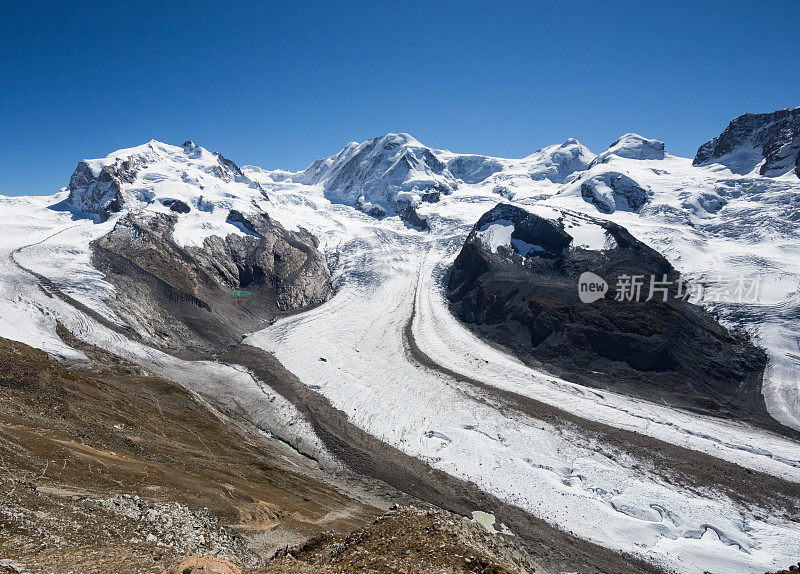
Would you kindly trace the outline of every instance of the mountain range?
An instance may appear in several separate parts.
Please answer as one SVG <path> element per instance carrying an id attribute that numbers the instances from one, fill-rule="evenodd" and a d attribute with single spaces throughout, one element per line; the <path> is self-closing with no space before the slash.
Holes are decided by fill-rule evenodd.
<path id="1" fill-rule="evenodd" d="M 459 514 L 493 517 L 492 534 L 513 542 L 545 572 L 759 572 L 797 560 L 800 536 L 800 234 L 800 108 L 740 116 L 690 158 L 674 157 L 663 142 L 628 132 L 597 155 L 573 138 L 514 160 L 428 148 L 408 134 L 389 134 L 346 147 L 298 172 L 242 166 L 189 140 L 178 147 L 156 141 L 78 162 L 67 186 L 52 196 L 1 197 L 0 337 L 44 351 L 63 368 L 85 372 L 109 369 L 109 357 L 148 378 L 169 381 L 215 413 L 273 439 L 319 470 L 312 480 L 343 488 L 341 475 L 381 494 L 349 505 L 360 517 L 391 499 L 429 504 Z M 309 532 L 277 513 L 257 536 L 265 548 Z M 581 298 L 586 273 L 601 291 L 593 302 Z"/>

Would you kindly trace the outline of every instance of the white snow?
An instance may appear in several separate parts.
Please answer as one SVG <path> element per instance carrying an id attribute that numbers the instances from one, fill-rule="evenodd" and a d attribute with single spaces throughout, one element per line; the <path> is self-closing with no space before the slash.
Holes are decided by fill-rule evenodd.
<path id="1" fill-rule="evenodd" d="M 455 177 L 441 165 L 433 153 L 410 135 L 401 133 L 382 136 L 359 144 L 352 142 L 336 155 L 315 162 L 304 171 L 289 175 L 292 182 L 321 185 L 327 197 L 333 202 L 357 207 L 366 212 L 374 211 L 381 214 L 400 212 L 409 207 L 413 208 L 420 204 L 427 193 L 448 193 L 455 189 L 457 184 Z"/>
<path id="2" fill-rule="evenodd" d="M 606 229 L 594 222 L 567 213 L 562 216 L 562 220 L 564 224 L 564 229 L 569 235 L 573 237 L 572 247 L 593 250 L 597 250 L 612 249 L 616 247 L 617 243 L 613 236 L 606 231 Z"/>
<path id="3" fill-rule="evenodd" d="M 177 200 L 187 205 L 191 210 L 178 218 L 173 235 L 179 245 L 202 246 L 204 239 L 212 235 L 224 236 L 230 234 L 246 235 L 250 232 L 225 221 L 232 209 L 245 213 L 255 206 L 263 209 L 269 203 L 260 188 L 247 178 L 226 172 L 217 155 L 197 145 L 173 146 L 153 140 L 144 145 L 117 151 L 102 159 L 83 160 L 96 176 L 105 166 L 115 166 L 128 159 L 134 163 L 135 177 L 132 182 L 123 185 L 123 196 L 126 210 L 145 209 L 152 212 L 172 214 L 168 204 Z M 87 199 L 80 203 L 84 211 L 91 211 L 91 201 Z"/>
<path id="4" fill-rule="evenodd" d="M 626 133 L 618 139 L 604 152 L 598 155 L 593 163 L 604 163 L 608 161 L 612 155 L 622 158 L 641 160 L 661 160 L 665 158 L 665 147 L 664 143 L 657 140 L 645 138 L 637 134 L 631 133 Z"/>
<path id="5" fill-rule="evenodd" d="M 523 257 L 527 257 L 531 253 L 542 252 L 546 250 L 540 246 L 529 244 L 521 240 L 510 237 L 515 229 L 514 223 L 510 221 L 501 219 L 486 224 L 479 229 L 476 234 L 484 247 L 493 253 L 497 252 L 499 247 L 503 247 L 511 249 Z"/>
<path id="6" fill-rule="evenodd" d="M 480 240 L 484 248 L 493 253 L 497 253 L 498 247 L 503 246 L 507 247 L 511 245 L 511 235 L 515 228 L 514 222 L 506 220 L 498 220 L 491 223 L 488 223 L 477 231 L 477 236 Z"/>
<path id="7" fill-rule="evenodd" d="M 550 380 L 473 337 L 448 314 L 433 275 L 444 257 L 452 257 L 459 243 L 440 236 L 427 239 L 396 225 L 361 222 L 348 226 L 353 236 L 339 250 L 350 255 L 342 264 L 343 283 L 333 300 L 317 309 L 284 320 L 248 338 L 247 342 L 269 349 L 304 382 L 314 385 L 357 425 L 398 448 L 456 476 L 466 478 L 498 496 L 579 535 L 611 547 L 640 554 L 671 564 L 679 561 L 678 551 L 661 551 L 660 539 L 694 540 L 708 523 L 748 550 L 749 554 L 726 543 L 711 544 L 695 558 L 691 572 L 703 572 L 722 557 L 744 567 L 785 562 L 792 544 L 800 543 L 800 533 L 789 524 L 757 524 L 769 533 L 764 539 L 754 538 L 743 525 L 756 520 L 752 513 L 718 494 L 693 494 L 665 484 L 658 477 L 634 468 L 635 461 L 600 450 L 594 442 L 522 415 L 502 412 L 485 403 L 475 390 L 420 366 L 408 357 L 402 335 L 416 296 L 417 312 L 413 330 L 423 349 L 445 365 L 495 385 L 531 394 L 587 416 L 595 409 L 610 423 L 644 432 L 799 480 L 796 459 L 779 463 L 773 454 L 782 448 L 790 458 L 797 445 L 764 432 L 758 445 L 776 450 L 740 451 L 736 442 L 741 436 L 742 426 L 718 430 L 723 438 L 717 440 L 715 422 L 615 396 L 603 399 L 601 395 L 558 380 Z M 319 230 L 338 227 L 319 221 Z M 685 421 L 685 426 L 667 424 L 673 420 Z"/>

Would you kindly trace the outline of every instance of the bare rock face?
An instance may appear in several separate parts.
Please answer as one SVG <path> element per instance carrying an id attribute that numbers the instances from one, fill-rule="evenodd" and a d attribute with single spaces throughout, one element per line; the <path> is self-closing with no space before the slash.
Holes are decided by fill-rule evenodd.
<path id="1" fill-rule="evenodd" d="M 264 326 L 279 314 L 301 310 L 324 302 L 333 294 L 326 259 L 316 248 L 316 240 L 306 232 L 288 232 L 264 213 L 256 215 L 231 211 L 227 219 L 251 231 L 249 235 L 231 234 L 225 237 L 208 236 L 201 247 L 179 245 L 171 237 L 176 216 L 132 211 L 119 220 L 111 232 L 94 243 L 93 263 L 116 286 L 117 298 L 108 304 L 144 338 L 167 348 L 183 348 L 206 344 L 225 344 L 240 341 L 241 334 Z"/>
<path id="2" fill-rule="evenodd" d="M 699 149 L 693 162 L 695 166 L 711 163 L 722 163 L 738 173 L 749 173 L 761 162 L 759 173 L 764 176 L 775 177 L 793 172 L 800 178 L 800 107 L 759 114 L 745 114 L 735 118 L 720 135 L 705 143 Z"/>
<path id="3" fill-rule="evenodd" d="M 450 270 L 447 287 L 452 312 L 479 335 L 504 346 L 525 362 L 579 383 L 724 416 L 770 422 L 760 391 L 766 360 L 764 353 L 741 336 L 727 331 L 709 313 L 677 296 L 680 276 L 664 257 L 632 236 L 626 229 L 609 221 L 586 219 L 582 229 L 592 225 L 599 236 L 606 236 L 605 244 L 583 247 L 579 245 L 577 228 L 565 227 L 565 220 L 544 219 L 514 205 L 500 204 L 485 214 L 474 227 Z M 579 276 L 589 271 L 606 281 L 608 291 L 596 301 L 585 303 L 579 295 Z M 620 297 L 619 276 L 642 276 L 641 298 Z M 662 293 L 647 301 L 650 277 L 669 283 L 666 302 Z"/>
<path id="4" fill-rule="evenodd" d="M 171 211 L 182 214 L 184 213 L 188 213 L 191 211 L 191 207 L 185 202 L 181 200 L 175 199 L 168 198 L 160 200 L 163 206 L 169 207 Z"/>
<path id="5" fill-rule="evenodd" d="M 111 214 L 120 211 L 124 203 L 124 198 L 122 192 L 122 185 L 133 181 L 139 163 L 133 159 L 125 159 L 117 162 L 113 165 L 104 166 L 98 171 L 93 170 L 87 162 L 81 160 L 72 175 L 68 186 L 70 191 L 67 201 L 70 205 L 90 214 L 96 214 L 104 222 Z"/>

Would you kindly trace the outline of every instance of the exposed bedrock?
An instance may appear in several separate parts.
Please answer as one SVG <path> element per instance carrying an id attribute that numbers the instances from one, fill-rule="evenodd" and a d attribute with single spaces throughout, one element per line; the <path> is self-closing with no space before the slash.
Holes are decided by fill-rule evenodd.
<path id="1" fill-rule="evenodd" d="M 513 205 L 500 204 L 485 214 L 473 228 L 449 273 L 447 287 L 452 312 L 482 337 L 503 345 L 524 361 L 576 382 L 717 415 L 751 420 L 767 427 L 779 426 L 769 417 L 760 390 L 767 356 L 744 337 L 726 330 L 705 310 L 676 297 L 679 274 L 664 257 L 632 236 L 626 229 L 609 221 L 593 220 L 589 223 L 605 230 L 607 242 L 595 249 L 577 248 L 561 222 L 541 218 Z M 582 303 L 578 291 L 579 276 L 589 270 L 609 283 L 605 297 L 590 303 Z M 617 278 L 623 275 L 644 275 L 641 300 L 616 300 L 618 293 Z M 486 235 L 492 224 L 514 225 L 507 247 L 487 244 Z M 666 303 L 661 292 L 647 302 L 650 276 L 662 281 L 665 275 L 671 284 Z"/>
<path id="2" fill-rule="evenodd" d="M 800 178 L 800 107 L 759 114 L 748 113 L 735 118 L 721 134 L 701 146 L 698 150 L 693 163 L 699 165 L 718 162 L 728 166 L 737 173 L 748 173 L 760 164 L 759 175 L 774 177 L 793 172 Z"/>
<path id="3" fill-rule="evenodd" d="M 631 211 L 638 212 L 649 200 L 651 193 L 630 177 L 619 172 L 609 171 L 592 176 L 580 185 L 581 195 L 586 202 L 593 203 L 601 213 L 612 213 L 616 211 Z"/>
<path id="4" fill-rule="evenodd" d="M 93 263 L 116 288 L 116 299 L 108 302 L 115 312 L 145 339 L 161 347 L 176 349 L 239 343 L 242 334 L 263 327 L 280 314 L 298 311 L 323 302 L 332 295 L 329 271 L 323 254 L 317 250 L 315 238 L 306 232 L 289 232 L 264 214 L 253 215 L 230 211 L 228 221 L 248 230 L 249 235 L 209 236 L 200 247 L 179 245 L 172 238 L 174 216 L 133 211 L 120 219 L 111 232 L 93 243 Z"/>
<path id="5" fill-rule="evenodd" d="M 124 203 L 122 188 L 123 184 L 132 182 L 135 177 L 139 164 L 135 158 L 130 158 L 112 165 L 104 166 L 95 173 L 86 161 L 79 162 L 70 179 L 67 203 L 87 213 L 95 214 L 104 222 L 112 213 L 120 211 Z"/>

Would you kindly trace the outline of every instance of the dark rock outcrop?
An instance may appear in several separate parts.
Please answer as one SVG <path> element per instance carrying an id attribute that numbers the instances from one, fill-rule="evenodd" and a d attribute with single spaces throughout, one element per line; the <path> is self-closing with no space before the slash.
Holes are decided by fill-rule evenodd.
<path id="1" fill-rule="evenodd" d="M 720 161 L 738 173 L 749 173 L 763 160 L 760 170 L 760 175 L 771 177 L 780 176 L 792 171 L 800 178 L 800 107 L 759 114 L 743 114 L 732 121 L 722 134 L 705 143 L 699 148 L 693 163 L 699 165 Z"/>
<path id="2" fill-rule="evenodd" d="M 191 210 L 190 206 L 183 201 L 176 199 L 164 199 L 160 201 L 164 206 L 169 207 L 171 211 L 182 214 L 185 213 L 189 213 Z"/>
<path id="3" fill-rule="evenodd" d="M 428 221 L 420 216 L 414 208 L 408 207 L 400 214 L 400 218 L 408 225 L 423 231 L 429 230 L 430 228 Z"/>
<path id="4" fill-rule="evenodd" d="M 621 173 L 609 171 L 591 177 L 582 183 L 580 188 L 582 199 L 594 204 L 601 213 L 611 213 L 615 211 L 637 211 L 649 200 L 651 193 L 630 177 Z"/>
<path id="5" fill-rule="evenodd" d="M 558 222 L 542 219 L 516 206 L 500 204 L 484 215 L 474 227 L 449 272 L 447 287 L 452 312 L 479 335 L 504 346 L 525 362 L 579 383 L 719 415 L 770 422 L 760 391 L 766 355 L 743 338 L 725 329 L 703 309 L 676 297 L 680 276 L 663 256 L 633 237 L 625 228 L 607 221 L 594 220 L 613 240 L 609 249 L 593 250 L 573 247 L 570 236 Z M 511 237 L 546 249 L 528 251 L 526 257 L 499 248 L 494 252 L 483 245 L 479 232 L 488 222 L 501 220 L 515 223 Z M 609 283 L 606 296 L 592 303 L 581 303 L 578 291 L 579 276 L 591 271 Z M 616 279 L 624 275 L 644 275 L 641 300 L 616 300 L 622 293 Z M 670 282 L 667 302 L 660 293 L 647 302 L 650 277 Z"/>
<path id="6" fill-rule="evenodd" d="M 120 211 L 125 201 L 122 192 L 122 184 L 133 182 L 139 164 L 136 159 L 130 158 L 102 167 L 96 174 L 85 161 L 79 162 L 70 179 L 67 202 L 72 206 L 81 210 L 86 213 L 95 214 L 104 222 L 113 213 Z"/>
<path id="7" fill-rule="evenodd" d="M 116 288 L 117 298 L 107 303 L 145 339 L 165 348 L 183 349 L 208 345 L 221 345 L 239 342 L 242 334 L 261 328 L 280 314 L 294 312 L 324 302 L 333 294 L 325 256 L 317 250 L 316 239 L 307 232 L 288 232 L 264 213 L 255 215 L 231 211 L 227 219 L 247 231 L 248 235 L 209 236 L 200 247 L 178 245 L 172 237 L 175 216 L 140 212 L 130 212 L 119 221 L 111 232 L 93 243 L 93 263 Z"/>

